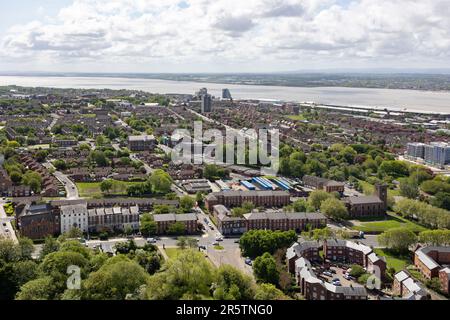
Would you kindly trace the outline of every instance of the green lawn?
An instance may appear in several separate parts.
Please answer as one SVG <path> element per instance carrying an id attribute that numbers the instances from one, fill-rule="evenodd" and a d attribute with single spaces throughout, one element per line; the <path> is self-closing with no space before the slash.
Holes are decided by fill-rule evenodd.
<path id="1" fill-rule="evenodd" d="M 394 268 L 396 272 L 398 272 L 406 268 L 406 266 L 410 265 L 412 262 L 411 257 L 407 256 L 400 256 L 397 254 L 393 253 L 387 249 L 380 249 L 378 248 L 373 251 L 379 256 L 385 257 L 387 263 L 387 267 L 390 268 Z"/>
<path id="2" fill-rule="evenodd" d="M 305 117 L 304 116 L 300 114 L 301 115 L 290 115 L 286 117 L 288 118 L 295 121 L 300 121 L 305 120 Z"/>
<path id="3" fill-rule="evenodd" d="M 215 245 L 214 248 L 216 250 L 224 250 L 224 247 L 220 245 Z"/>
<path id="4" fill-rule="evenodd" d="M 101 191 L 100 186 L 101 182 L 83 182 L 79 183 L 75 183 L 78 189 L 80 197 L 93 198 L 99 198 L 103 196 L 103 194 Z M 115 192 L 111 192 L 111 195 L 126 195 L 126 191 L 128 186 L 136 184 L 138 184 L 141 182 L 123 182 L 121 188 Z"/>
<path id="5" fill-rule="evenodd" d="M 392 213 L 389 213 L 387 219 L 378 221 L 362 222 L 361 225 L 351 227 L 356 230 L 362 231 L 366 233 L 381 233 L 387 230 L 394 228 L 405 227 L 416 233 L 427 230 L 428 229 L 404 218 L 398 216 Z"/>
<path id="6" fill-rule="evenodd" d="M 175 259 L 182 250 L 182 249 L 175 247 L 171 248 L 166 248 L 164 249 L 166 253 L 170 260 L 171 259 Z"/>

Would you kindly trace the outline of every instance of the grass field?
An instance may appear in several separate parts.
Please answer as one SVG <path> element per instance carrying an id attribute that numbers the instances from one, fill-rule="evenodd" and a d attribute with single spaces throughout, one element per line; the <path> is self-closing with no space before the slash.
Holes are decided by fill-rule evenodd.
<path id="1" fill-rule="evenodd" d="M 403 227 L 407 228 L 416 233 L 427 230 L 428 229 L 413 222 L 398 216 L 390 212 L 386 220 L 376 221 L 363 222 L 359 225 L 351 227 L 356 230 L 362 231 L 366 233 L 381 233 L 389 229 Z"/>
<path id="2" fill-rule="evenodd" d="M 410 256 L 406 256 L 404 255 L 400 256 L 397 254 L 391 252 L 387 249 L 374 249 L 374 252 L 379 256 L 385 257 L 387 263 L 387 267 L 390 268 L 394 268 L 396 272 L 398 272 L 406 268 L 406 266 L 412 264 L 412 261 Z"/>
<path id="3" fill-rule="evenodd" d="M 171 248 L 166 248 L 164 249 L 166 253 L 170 260 L 171 259 L 175 259 L 182 250 L 182 249 L 175 247 Z"/>
<path id="4" fill-rule="evenodd" d="M 100 188 L 100 186 L 101 182 L 84 182 L 80 183 L 76 183 L 76 185 L 78 189 L 80 197 L 93 198 L 98 198 L 103 196 L 103 194 Z M 111 191 L 110 195 L 126 195 L 126 191 L 128 186 L 136 184 L 138 184 L 141 182 L 121 182 L 121 187 L 116 190 L 114 191 L 116 192 Z"/>
<path id="5" fill-rule="evenodd" d="M 290 119 L 290 120 L 299 121 L 305 120 L 305 117 L 304 116 L 300 114 L 301 115 L 290 115 L 286 117 Z"/>

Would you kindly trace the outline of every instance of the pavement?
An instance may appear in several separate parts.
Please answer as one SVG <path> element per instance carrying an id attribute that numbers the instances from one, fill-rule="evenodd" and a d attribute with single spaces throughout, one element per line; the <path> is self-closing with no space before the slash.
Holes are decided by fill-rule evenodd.
<path id="1" fill-rule="evenodd" d="M 1 199 L 0 202 L 0 238 L 4 238 L 13 240 L 14 242 L 18 243 L 18 240 L 13 227 L 12 226 L 11 222 L 11 218 L 8 217 L 3 207 L 6 202 L 5 200 Z"/>

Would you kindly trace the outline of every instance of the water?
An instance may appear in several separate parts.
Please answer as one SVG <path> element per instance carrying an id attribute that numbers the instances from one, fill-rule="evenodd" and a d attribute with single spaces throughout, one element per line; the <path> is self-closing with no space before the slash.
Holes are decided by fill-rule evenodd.
<path id="1" fill-rule="evenodd" d="M 102 88 L 117 89 L 131 89 L 163 94 L 170 93 L 192 94 L 202 87 L 207 87 L 209 92 L 220 98 L 223 87 L 230 89 L 232 96 L 237 99 L 268 99 L 301 102 L 311 102 L 344 106 L 363 106 L 383 109 L 411 111 L 430 113 L 441 113 L 450 114 L 450 92 L 439 92 L 407 90 L 328 87 L 308 88 L 273 86 L 240 85 L 161 80 L 157 79 L 137 79 L 125 78 L 91 77 L 5 76 L 0 76 L 0 85 L 14 85 L 36 87 L 104 89 Z"/>

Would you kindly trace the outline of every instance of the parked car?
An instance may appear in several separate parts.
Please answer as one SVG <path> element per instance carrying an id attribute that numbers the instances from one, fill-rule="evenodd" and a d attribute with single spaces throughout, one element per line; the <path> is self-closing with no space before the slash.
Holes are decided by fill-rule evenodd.
<path id="1" fill-rule="evenodd" d="M 207 249 L 205 245 L 199 245 L 198 248 L 204 250 L 206 250 Z"/>
<path id="2" fill-rule="evenodd" d="M 337 281 L 333 281 L 332 284 L 336 286 L 341 286 L 341 284 L 339 280 Z"/>
<path id="3" fill-rule="evenodd" d="M 214 246 L 218 246 L 219 244 L 220 243 L 216 241 L 211 244 Z"/>
<path id="4" fill-rule="evenodd" d="M 250 265 L 248 266 L 252 266 L 252 260 L 251 259 L 247 257 L 245 260 L 245 264 Z"/>
<path id="5" fill-rule="evenodd" d="M 333 274 L 336 274 L 336 270 L 332 269 L 328 270 Z"/>
<path id="6" fill-rule="evenodd" d="M 324 275 L 330 277 L 334 276 L 333 275 L 332 273 L 328 271 L 324 271 L 323 274 Z"/>

